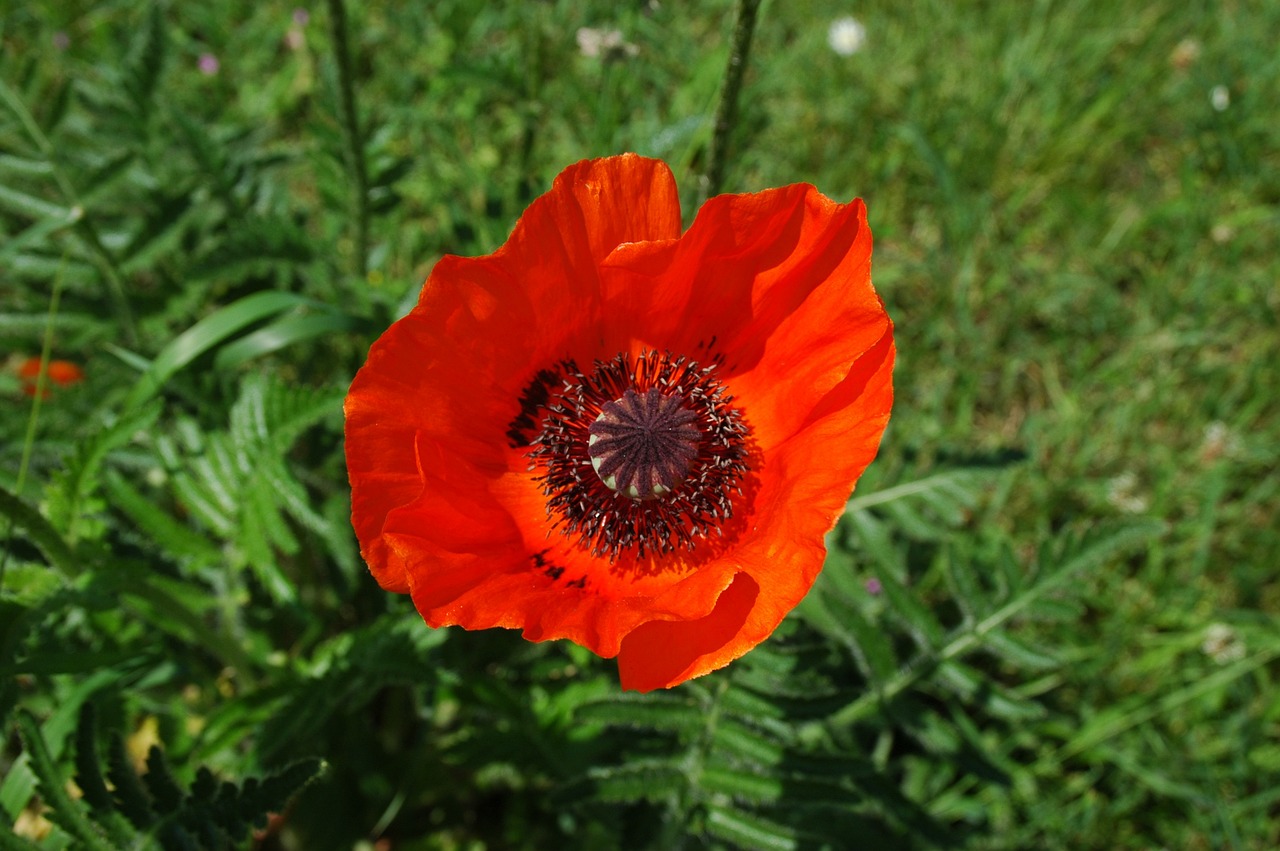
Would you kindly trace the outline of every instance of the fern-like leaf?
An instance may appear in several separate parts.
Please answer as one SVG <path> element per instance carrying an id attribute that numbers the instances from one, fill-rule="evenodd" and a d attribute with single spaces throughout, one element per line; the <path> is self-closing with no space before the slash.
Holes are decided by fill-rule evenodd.
<path id="1" fill-rule="evenodd" d="M 85 796 L 75 800 L 66 793 L 67 781 L 51 755 L 34 717 L 25 711 L 19 713 L 18 725 L 50 819 L 67 831 L 84 849 L 103 851 L 127 847 L 152 847 L 147 837 L 154 837 L 164 849 L 218 850 L 246 837 L 250 826 L 264 823 L 268 813 L 281 811 L 299 790 L 319 775 L 324 765 L 316 759 L 299 761 L 261 780 L 250 778 L 240 785 L 217 781 L 207 769 L 201 767 L 189 792 L 176 780 L 160 748 L 154 746 L 147 756 L 147 772 L 140 777 L 129 762 L 120 735 L 111 736 L 105 782 L 99 763 L 95 718 L 92 709 L 82 710 L 77 731 L 76 781 Z"/>
<path id="2" fill-rule="evenodd" d="M 84 804 L 71 798 L 67 793 L 65 778 L 57 768 L 40 731 L 39 724 L 28 711 L 23 710 L 18 713 L 18 727 L 33 769 L 38 779 L 40 790 L 49 809 L 49 819 L 62 827 L 89 851 L 113 851 L 113 845 L 100 827 L 92 821 Z"/>
<path id="3" fill-rule="evenodd" d="M 334 392 L 295 387 L 254 374 L 244 379 L 239 399 L 232 408 L 228 431 L 200 436 L 201 440 L 183 448 L 190 458 L 179 465 L 172 480 L 175 496 L 197 522 L 212 534 L 226 540 L 236 557 L 235 566 L 247 567 L 275 600 L 289 604 L 294 598 L 293 584 L 283 572 L 278 554 L 296 554 L 300 544 L 289 520 L 325 539 L 332 538 L 331 519 L 313 507 L 312 498 L 290 469 L 285 457 L 295 441 L 310 426 L 340 411 L 340 396 Z M 129 502 L 134 513 L 146 514 L 146 506 L 136 500 Z M 156 528 L 167 524 L 153 517 Z M 115 487 L 128 497 L 127 488 Z"/>

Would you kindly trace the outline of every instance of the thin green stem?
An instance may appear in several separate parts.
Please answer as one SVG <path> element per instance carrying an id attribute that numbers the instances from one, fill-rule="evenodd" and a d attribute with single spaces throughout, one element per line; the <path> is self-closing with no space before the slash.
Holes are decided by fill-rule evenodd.
<path id="1" fill-rule="evenodd" d="M 65 253 L 53 285 L 42 342 L 39 371 L 36 378 L 35 390 L 26 429 L 15 487 L 18 496 L 22 493 L 34 443 L 40 411 L 48 382 L 48 365 L 51 358 L 54 323 L 57 314 L 64 277 L 66 258 Z M 0 587 L 2 587 L 11 547 L 6 546 L 0 557 Z M 9 541 L 13 532 L 14 518 L 10 515 L 3 540 Z"/>
<path id="2" fill-rule="evenodd" d="M 17 93 L 0 79 L 0 98 L 18 120 L 50 168 L 50 172 L 64 201 L 70 209 L 77 231 L 91 250 L 96 264 L 106 284 L 108 297 L 129 345 L 137 345 L 138 336 L 125 289 L 125 277 L 114 256 L 106 247 L 92 222 L 84 213 L 84 207 L 79 194 L 58 163 L 54 147 Z"/>
<path id="3" fill-rule="evenodd" d="M 712 140 L 708 155 L 706 170 L 700 181 L 700 204 L 720 191 L 730 137 L 737 111 L 737 105 L 748 59 L 760 0 L 739 0 L 737 17 L 719 101 L 715 116 Z"/>
<path id="4" fill-rule="evenodd" d="M 365 278 L 367 274 L 369 231 L 368 180 L 363 138 L 355 103 L 354 79 L 349 48 L 347 17 L 343 0 L 328 0 L 329 16 L 337 64 L 340 105 L 348 165 L 354 185 L 353 213 L 356 227 L 354 270 L 358 277 Z"/>

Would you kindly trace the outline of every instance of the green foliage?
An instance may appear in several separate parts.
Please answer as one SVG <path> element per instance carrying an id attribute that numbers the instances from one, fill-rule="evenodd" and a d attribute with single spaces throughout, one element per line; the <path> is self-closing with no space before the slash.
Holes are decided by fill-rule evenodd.
<path id="1" fill-rule="evenodd" d="M 243 2 L 69 4 L 11 3 L 0 18 L 0 715 L 19 729 L 0 750 L 0 849 L 247 847 L 263 813 L 280 813 L 259 848 L 347 849 L 384 840 L 399 848 L 1235 848 L 1259 851 L 1280 846 L 1280 662 L 1274 556 L 1280 545 L 1276 198 L 1278 6 L 1072 1 L 1024 4 L 860 3 L 866 45 L 840 57 L 825 42 L 836 8 L 809 0 L 763 5 L 724 173 L 727 192 L 809 180 L 836 200 L 865 196 L 876 238 L 875 283 L 897 325 L 896 405 L 885 443 L 828 540 L 828 562 L 814 589 L 771 640 L 722 671 L 662 694 L 620 695 L 612 664 L 560 642 L 529 644 L 510 634 L 427 630 L 407 600 L 383 593 L 365 572 L 350 529 L 340 401 L 372 338 L 410 306 L 436 257 L 494 251 L 527 203 L 568 162 L 629 149 L 666 158 L 690 202 L 705 166 L 734 4 L 440 2 L 410 7 L 347 3 L 343 32 L 325 8 Z M 75 361 L 87 377 L 32 404 L 14 369 L 48 337 L 51 357 Z M 618 29 L 625 46 L 610 58 L 582 54 L 578 28 Z"/>
<path id="2" fill-rule="evenodd" d="M 341 404 L 335 393 L 294 387 L 259 376 L 251 376 L 242 382 L 240 396 L 231 409 L 227 431 L 204 432 L 179 422 L 176 440 L 160 439 L 155 450 L 173 466 L 172 495 L 201 529 L 229 544 L 217 555 L 236 570 L 248 568 L 276 602 L 291 603 L 294 599 L 294 586 L 281 571 L 276 552 L 296 556 L 301 546 L 286 517 L 331 540 L 339 535 L 328 519 L 313 509 L 305 489 L 288 468 L 286 454 L 303 431 L 324 417 L 332 418 Z M 179 541 L 191 534 L 170 524 L 166 515 L 151 510 L 142 496 L 128 493 L 128 485 L 118 479 L 117 494 L 125 498 L 120 507 L 135 506 L 134 520 L 142 524 L 153 517 L 151 532 L 164 542 L 169 532 L 176 536 L 166 541 L 178 551 L 189 548 Z"/>
<path id="3" fill-rule="evenodd" d="M 320 774 L 323 765 L 317 760 L 299 762 L 261 780 L 251 779 L 240 785 L 218 780 L 201 766 L 189 791 L 174 777 L 162 750 L 153 745 L 146 755 L 146 772 L 139 774 L 131 763 L 119 735 L 111 739 L 105 774 L 101 764 L 93 704 L 84 704 L 77 727 L 74 782 L 83 797 L 74 800 L 65 790 L 69 779 L 54 762 L 35 717 L 23 711 L 18 717 L 18 725 L 50 819 L 85 849 L 106 850 L 129 847 L 157 847 L 165 849 L 229 849 L 247 836 L 251 826 L 265 826 L 268 814 L 280 812 L 297 792 Z"/>
<path id="4" fill-rule="evenodd" d="M 1051 650 L 1012 637 L 1007 628 L 1017 622 L 1025 632 L 1037 618 L 1036 602 L 1045 598 L 1071 599 L 1071 580 L 1144 542 L 1161 529 L 1157 523 L 1134 523 L 1048 542 L 1030 565 L 1019 565 L 1007 550 L 969 551 L 950 542 L 937 518 L 958 518 L 956 506 L 977 504 L 973 483 L 997 473 L 987 465 L 936 472 L 853 500 L 841 531 L 859 540 L 850 549 L 838 551 L 791 625 L 730 669 L 689 686 L 686 698 L 616 696 L 580 708 L 580 721 L 630 729 L 618 765 L 590 769 L 578 800 L 661 808 L 668 842 L 682 835 L 749 849 L 839 847 L 852 835 L 874 847 L 957 847 L 994 826 L 977 802 L 967 803 L 963 828 L 946 824 L 947 808 L 964 804 L 975 786 L 1015 797 L 1019 784 L 1033 783 L 1010 746 L 1029 725 L 1043 725 L 1046 731 L 1063 722 L 1053 706 L 1018 692 L 1017 683 L 1066 666 Z M 860 546 L 879 549 L 862 560 L 874 564 L 872 592 L 857 579 L 854 555 Z M 868 524 L 872 507 L 890 517 L 915 516 L 915 522 Z M 927 533 L 929 552 L 908 554 L 902 545 Z M 929 806 L 922 804 L 919 783 L 927 783 Z M 936 613 L 951 611 L 953 623 L 944 623 Z M 984 655 L 999 661 L 996 667 L 980 664 Z M 920 503 L 892 510 L 894 502 Z"/>

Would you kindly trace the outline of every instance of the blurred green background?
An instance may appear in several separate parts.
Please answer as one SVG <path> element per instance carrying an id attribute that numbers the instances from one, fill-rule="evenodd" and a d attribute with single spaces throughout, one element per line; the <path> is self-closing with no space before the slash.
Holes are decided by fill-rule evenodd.
<path id="1" fill-rule="evenodd" d="M 764 2 L 729 149 L 724 192 L 809 181 L 835 199 L 865 198 L 876 239 L 874 279 L 898 327 L 897 405 L 878 460 L 859 484 L 817 587 L 771 640 L 723 672 L 647 697 L 619 694 L 614 666 L 566 644 L 529 645 L 510 632 L 435 631 L 367 576 L 349 527 L 340 402 L 371 341 L 412 304 L 423 276 L 443 253 L 486 254 L 500 246 L 524 207 L 569 162 L 630 149 L 671 163 L 692 219 L 734 19 L 731 2 L 352 3 L 344 28 L 329 4 L 6 1 L 0 4 L 0 607 L 0 824 L 0 848 L 245 847 L 300 849 L 708 848 L 1267 849 L 1280 845 L 1280 582 L 1280 322 L 1280 4 L 1260 2 Z M 33 398 L 19 370 L 49 342 L 50 356 L 78 364 L 85 379 Z"/>

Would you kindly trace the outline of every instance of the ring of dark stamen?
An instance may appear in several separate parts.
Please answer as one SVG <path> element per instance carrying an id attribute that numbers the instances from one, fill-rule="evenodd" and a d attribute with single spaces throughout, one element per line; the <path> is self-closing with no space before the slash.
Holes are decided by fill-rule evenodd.
<path id="1" fill-rule="evenodd" d="M 515 438 L 536 431 L 527 442 L 531 467 L 545 496 L 548 516 L 554 526 L 596 555 L 614 559 L 631 550 L 641 557 L 694 549 L 700 540 L 720 533 L 722 525 L 732 516 L 736 497 L 740 496 L 747 467 L 749 429 L 716 375 L 717 361 L 704 366 L 680 356 L 647 351 L 634 358 L 623 353 L 608 361 L 597 361 L 588 375 L 569 360 L 560 364 L 558 387 L 547 376 L 547 370 L 538 375 L 522 397 L 522 408 L 509 433 Z M 677 452 L 668 469 L 651 468 L 652 480 L 636 479 L 638 492 L 652 491 L 655 482 L 665 489 L 658 498 L 632 498 L 609 488 L 593 468 L 590 441 L 593 423 L 618 417 L 618 409 L 608 407 L 629 400 L 628 394 L 667 410 L 680 436 L 676 442 L 692 450 Z M 661 409 L 648 415 L 661 420 Z"/>

